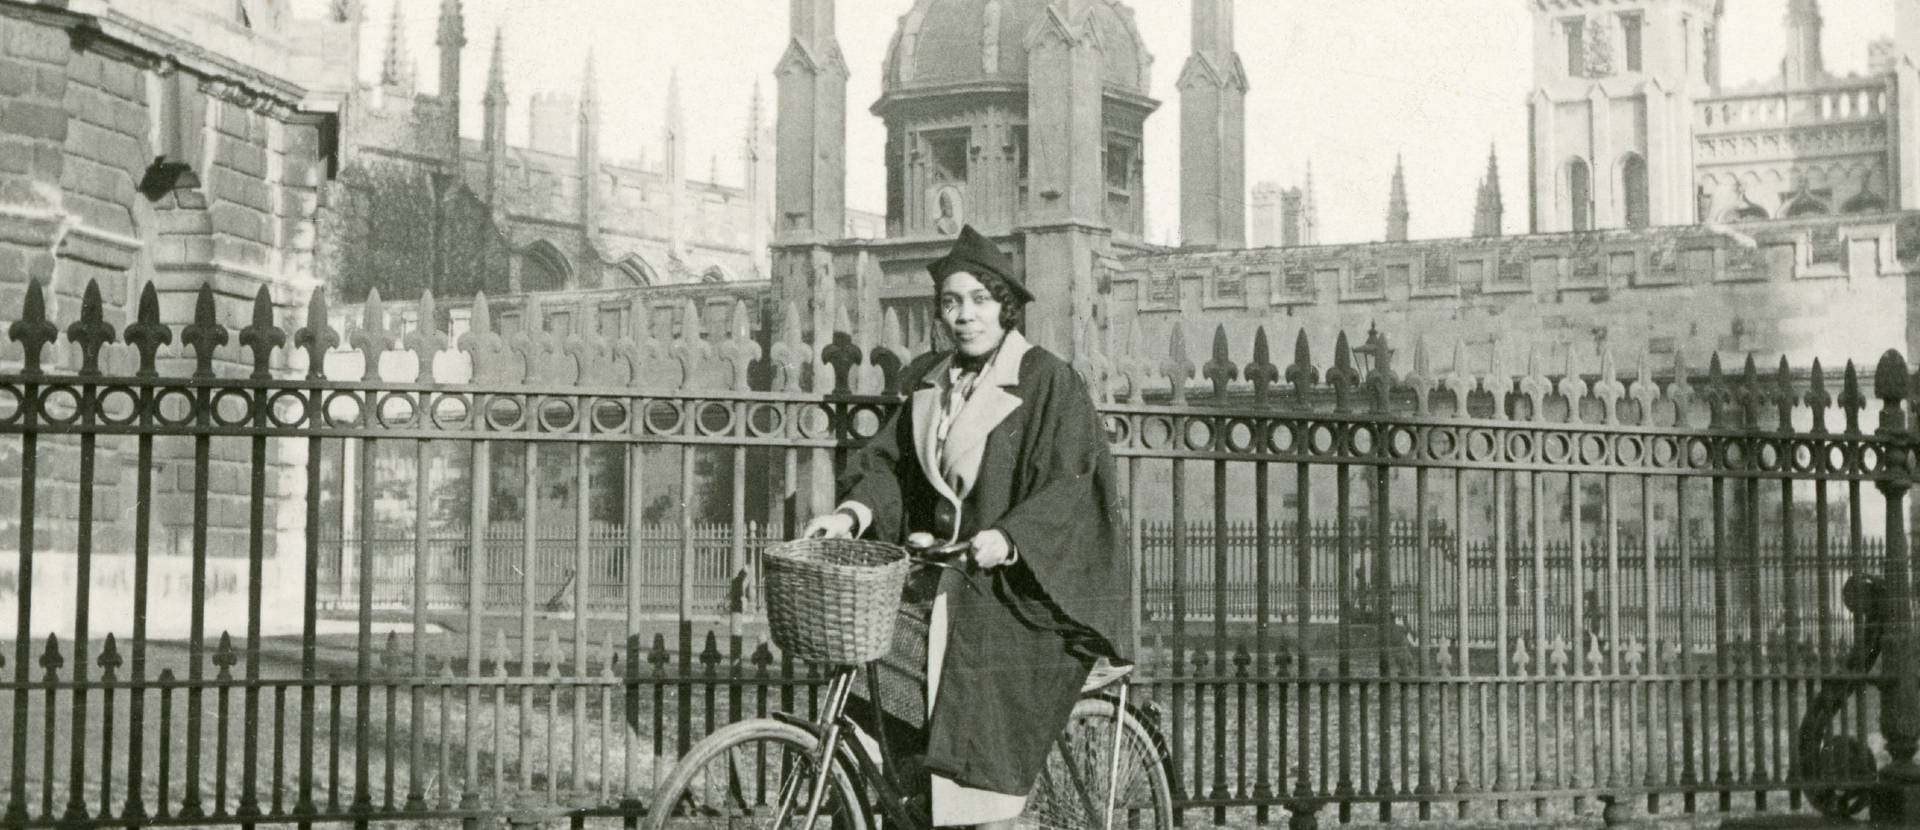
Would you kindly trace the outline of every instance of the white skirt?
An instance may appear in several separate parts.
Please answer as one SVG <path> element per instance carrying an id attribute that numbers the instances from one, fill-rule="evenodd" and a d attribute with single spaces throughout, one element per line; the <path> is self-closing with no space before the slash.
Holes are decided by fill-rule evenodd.
<path id="1" fill-rule="evenodd" d="M 966 787 L 936 773 L 932 775 L 932 812 L 934 826 L 974 825 L 1017 818 L 1024 809 L 1027 797 L 1011 795 Z M 949 619 L 946 594 L 942 592 L 935 598 L 929 622 L 927 652 L 927 701 L 929 722 L 937 695 L 948 636 Z"/>

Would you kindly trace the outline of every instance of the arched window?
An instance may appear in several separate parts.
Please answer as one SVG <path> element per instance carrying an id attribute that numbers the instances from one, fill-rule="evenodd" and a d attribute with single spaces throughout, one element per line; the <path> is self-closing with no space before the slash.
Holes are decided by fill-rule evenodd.
<path id="1" fill-rule="evenodd" d="M 616 268 L 620 273 L 632 286 L 647 286 L 655 283 L 655 272 L 645 261 L 635 254 L 629 254 L 616 263 Z"/>
<path id="2" fill-rule="evenodd" d="M 1792 197 L 1782 209 L 1781 213 L 1782 217 L 1792 217 L 1814 215 L 1825 215 L 1831 212 L 1827 204 L 1816 196 L 1803 190 Z"/>
<path id="3" fill-rule="evenodd" d="M 521 288 L 528 292 L 562 289 L 568 285 L 571 268 L 563 254 L 548 241 L 539 240 L 524 250 L 523 257 Z"/>
<path id="4" fill-rule="evenodd" d="M 1575 231 L 1584 231 L 1593 229 L 1592 214 L 1592 203 L 1591 172 L 1588 163 L 1583 159 L 1577 157 L 1568 160 L 1564 166 L 1565 192 L 1569 209 L 1569 229 Z"/>
<path id="5" fill-rule="evenodd" d="M 1639 153 L 1628 153 L 1623 156 L 1619 165 L 1620 195 L 1624 225 L 1629 228 L 1643 228 L 1650 225 L 1650 211 L 1647 166 L 1645 159 Z"/>

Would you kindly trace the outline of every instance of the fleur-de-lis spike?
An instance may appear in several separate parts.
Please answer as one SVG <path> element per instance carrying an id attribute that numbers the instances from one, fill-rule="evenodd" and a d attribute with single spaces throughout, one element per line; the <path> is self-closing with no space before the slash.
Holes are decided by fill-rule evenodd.
<path id="1" fill-rule="evenodd" d="M 733 372 L 731 386 L 733 391 L 747 391 L 750 387 L 752 367 L 762 358 L 761 344 L 755 339 L 749 314 L 749 308 L 744 300 L 738 300 L 732 314 L 730 335 L 725 345 L 725 357 L 730 361 Z"/>
<path id="2" fill-rule="evenodd" d="M 1615 424 L 1619 423 L 1618 408 L 1627 391 L 1625 385 L 1619 380 L 1616 363 L 1610 348 L 1602 351 L 1601 375 L 1599 380 L 1593 385 L 1593 395 L 1602 403 L 1606 424 Z"/>
<path id="3" fill-rule="evenodd" d="M 1227 337 L 1223 324 L 1218 324 L 1216 328 L 1212 346 L 1212 355 L 1204 369 L 1205 376 L 1214 384 L 1214 395 L 1217 402 L 1225 402 L 1229 384 L 1239 378 L 1239 367 L 1231 361 L 1229 351 Z"/>
<path id="4" fill-rule="evenodd" d="M 1310 342 L 1306 331 L 1303 327 L 1297 334 L 1293 362 L 1285 371 L 1285 378 L 1292 387 L 1294 403 L 1300 409 L 1310 408 L 1312 390 L 1320 381 L 1318 369 L 1313 365 L 1310 352 Z"/>
<path id="5" fill-rule="evenodd" d="M 1580 411 L 1583 400 L 1588 396 L 1588 385 L 1577 370 L 1573 350 L 1569 347 L 1563 354 L 1564 361 L 1563 376 L 1555 388 L 1558 393 L 1568 404 L 1568 422 L 1577 423 L 1582 420 Z"/>
<path id="6" fill-rule="evenodd" d="M 156 366 L 158 349 L 173 342 L 173 330 L 160 322 L 157 291 L 150 281 L 143 288 L 138 302 L 135 322 L 127 327 L 124 333 L 126 342 L 136 350 L 138 357 L 137 377 L 154 377 L 158 374 Z"/>
<path id="7" fill-rule="evenodd" d="M 1742 372 L 1738 394 L 1741 427 L 1757 427 L 1760 407 L 1765 395 L 1758 374 L 1756 360 L 1750 351 L 1746 356 Z"/>
<path id="8" fill-rule="evenodd" d="M 1846 432 L 1850 434 L 1858 434 L 1860 430 L 1860 419 L 1867 402 L 1860 385 L 1857 368 L 1852 360 L 1848 360 L 1844 368 L 1841 393 L 1838 402 L 1842 408 Z"/>
<path id="9" fill-rule="evenodd" d="M 1773 396 L 1777 415 L 1777 430 L 1784 432 L 1792 432 L 1793 409 L 1800 402 L 1791 378 L 1791 368 L 1787 358 L 1783 353 L 1779 360 L 1776 372 L 1775 387 Z"/>
<path id="10" fill-rule="evenodd" d="M 89 280 L 83 295 L 80 318 L 67 328 L 67 340 L 80 346 L 82 356 L 79 374 L 83 376 L 94 376 L 100 373 L 99 363 L 101 351 L 105 345 L 115 342 L 115 329 L 104 320 L 103 300 L 96 280 Z"/>
<path id="11" fill-rule="evenodd" d="M 834 309 L 835 324 L 830 343 L 821 351 L 820 357 L 823 364 L 832 367 L 834 373 L 833 390 L 835 394 L 850 394 L 858 391 L 855 386 L 854 370 L 862 364 L 864 356 L 853 338 L 853 327 L 844 307 L 836 305 Z"/>
<path id="12" fill-rule="evenodd" d="M 203 283 L 197 294 L 194 321 L 182 331 L 182 342 L 196 350 L 196 367 L 193 376 L 197 378 L 214 377 L 213 364 L 217 349 L 228 344 L 230 337 L 227 329 L 217 321 L 215 296 L 210 283 Z"/>
<path id="13" fill-rule="evenodd" d="M 1883 353 L 1876 366 L 1873 377 L 1873 394 L 1889 408 L 1896 409 L 1909 397 L 1911 380 L 1906 361 L 1897 350 L 1889 349 Z"/>
<path id="14" fill-rule="evenodd" d="M 1805 400 L 1811 412 L 1812 418 L 1812 431 L 1817 432 L 1827 432 L 1826 412 L 1833 404 L 1833 399 L 1825 385 L 1822 361 L 1817 357 L 1813 360 L 1810 372 L 1809 387 Z"/>
<path id="15" fill-rule="evenodd" d="M 1429 410 L 1429 394 L 1433 386 L 1434 381 L 1424 335 L 1416 335 L 1414 343 L 1410 369 L 1405 377 L 1401 379 L 1401 383 L 1414 393 L 1414 415 L 1426 415 Z"/>
<path id="16" fill-rule="evenodd" d="M 22 375 L 37 375 L 42 373 L 42 352 L 45 346 L 55 341 L 59 333 L 54 324 L 47 319 L 43 285 L 38 279 L 29 279 L 23 302 L 21 318 L 9 326 L 9 338 L 21 344 L 24 349 Z"/>
<path id="17" fill-rule="evenodd" d="M 270 363 L 273 351 L 286 343 L 286 333 L 275 324 L 273 303 L 268 286 L 262 284 L 257 291 L 253 306 L 251 323 L 240 332 L 239 343 L 253 352 L 253 369 L 251 377 L 255 379 L 266 379 L 271 377 Z"/>
<path id="18" fill-rule="evenodd" d="M 1335 395 L 1335 412 L 1351 412 L 1351 394 L 1360 381 L 1360 377 L 1353 365 L 1351 350 L 1346 333 L 1341 330 L 1336 338 L 1333 366 L 1326 372 L 1326 381 L 1333 388 Z"/>
<path id="19" fill-rule="evenodd" d="M 1724 372 L 1717 349 L 1710 357 L 1708 372 L 1708 387 L 1706 396 L 1709 405 L 1710 427 L 1724 427 L 1729 416 L 1728 410 L 1734 397 L 1730 382 Z"/>
<path id="20" fill-rule="evenodd" d="M 1470 394 L 1477 386 L 1475 377 L 1467 367 L 1467 353 L 1465 341 L 1456 339 L 1453 354 L 1453 362 L 1444 382 L 1445 386 L 1455 399 L 1455 417 L 1467 417 Z"/>
<path id="21" fill-rule="evenodd" d="M 352 332 L 349 337 L 350 346 L 364 355 L 364 380 L 377 381 L 381 380 L 380 359 L 390 346 L 392 338 L 387 328 L 385 307 L 377 288 L 372 288 L 363 303 L 363 314 L 361 323 Z M 529 313 L 528 326 L 537 325 L 536 319 Z"/>
<path id="22" fill-rule="evenodd" d="M 1537 346 L 1531 346 L 1528 351 L 1526 375 L 1522 377 L 1517 386 L 1519 392 L 1531 402 L 1531 419 L 1536 421 L 1543 420 L 1545 416 L 1545 398 L 1552 390 L 1552 384 L 1543 372 Z"/>
<path id="23" fill-rule="evenodd" d="M 295 346 L 308 354 L 308 378 L 317 380 L 326 378 L 325 360 L 330 350 L 339 346 L 341 341 L 339 334 L 332 328 L 329 318 L 325 288 L 315 288 L 309 297 L 306 324 L 295 333 Z"/>
<path id="24" fill-rule="evenodd" d="M 1168 357 L 1161 365 L 1161 372 L 1169 380 L 1172 402 L 1176 405 L 1184 405 L 1186 401 L 1186 382 L 1195 375 L 1195 367 L 1188 355 L 1183 327 L 1176 321 L 1170 327 L 1168 350 Z"/>
<path id="25" fill-rule="evenodd" d="M 415 383 L 432 384 L 436 382 L 434 368 L 435 356 L 445 348 L 447 339 L 444 333 L 438 331 L 436 306 L 431 289 L 422 290 L 417 310 L 419 317 L 418 325 L 404 337 L 406 349 L 414 354 L 419 365 Z"/>
<path id="26" fill-rule="evenodd" d="M 1653 378 L 1650 354 L 1643 349 L 1639 362 L 1636 379 L 1628 390 L 1628 396 L 1639 403 L 1639 416 L 1641 425 L 1649 425 L 1653 423 L 1653 407 L 1662 392 Z"/>
<path id="27" fill-rule="evenodd" d="M 895 308 L 884 309 L 882 317 L 882 333 L 880 343 L 871 350 L 868 359 L 871 364 L 879 368 L 882 376 L 882 393 L 889 395 L 898 394 L 899 371 L 904 361 L 904 337 L 899 317 L 899 310 Z"/>
<path id="28" fill-rule="evenodd" d="M 1271 387 L 1281 380 L 1281 371 L 1271 362 L 1269 342 L 1265 328 L 1263 324 L 1256 329 L 1252 359 L 1244 370 L 1245 378 L 1253 384 L 1256 405 L 1263 406 L 1267 403 Z"/>

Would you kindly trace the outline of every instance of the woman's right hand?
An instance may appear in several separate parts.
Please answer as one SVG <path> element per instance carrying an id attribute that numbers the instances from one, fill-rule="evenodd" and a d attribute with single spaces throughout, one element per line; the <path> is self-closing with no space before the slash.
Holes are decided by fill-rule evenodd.
<path id="1" fill-rule="evenodd" d="M 814 517 L 804 525 L 801 538 L 850 538 L 854 535 L 855 525 L 855 518 L 843 510 Z"/>

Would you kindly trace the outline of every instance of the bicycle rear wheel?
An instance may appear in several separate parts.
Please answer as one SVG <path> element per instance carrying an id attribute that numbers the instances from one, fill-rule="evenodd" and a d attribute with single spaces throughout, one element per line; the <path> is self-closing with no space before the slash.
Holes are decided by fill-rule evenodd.
<path id="1" fill-rule="evenodd" d="M 791 806 L 782 828 L 799 828 L 804 820 L 814 780 L 814 760 L 819 744 L 815 735 L 796 725 L 769 719 L 753 719 L 723 727 L 698 743 L 681 759 L 653 799 L 647 825 L 654 830 L 689 828 L 773 828 L 785 792 L 792 788 Z M 833 775 L 814 826 L 818 830 L 864 830 L 867 826 L 865 806 L 858 789 L 841 764 L 831 764 Z"/>
<path id="2" fill-rule="evenodd" d="M 1021 826 L 1049 830 L 1101 830 L 1108 826 L 1106 810 L 1112 795 L 1112 828 L 1130 830 L 1165 830 L 1173 826 L 1173 799 L 1158 743 L 1142 723 L 1106 698 L 1086 697 L 1077 702 L 1064 732 L 1054 743 L 1020 820 Z M 1121 730 L 1118 753 L 1114 752 L 1116 719 Z M 1112 776 L 1116 759 L 1118 774 Z"/>

